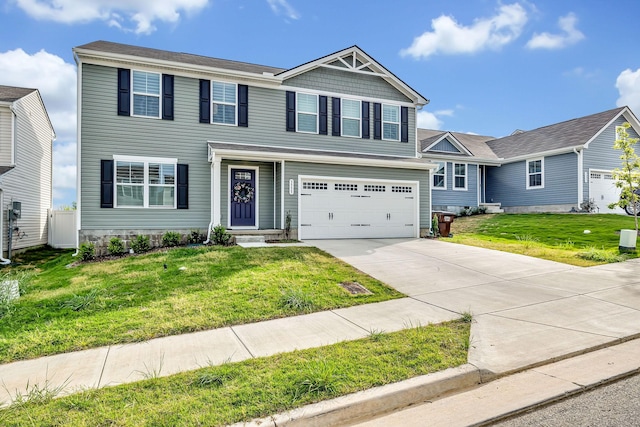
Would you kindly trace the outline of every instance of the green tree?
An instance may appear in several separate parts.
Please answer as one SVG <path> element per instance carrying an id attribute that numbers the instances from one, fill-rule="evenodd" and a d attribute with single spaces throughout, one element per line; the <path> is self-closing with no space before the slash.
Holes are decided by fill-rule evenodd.
<path id="1" fill-rule="evenodd" d="M 613 176 L 616 181 L 616 186 L 621 189 L 620 198 L 618 202 L 608 205 L 611 209 L 618 206 L 634 214 L 636 233 L 638 230 L 638 216 L 640 208 L 640 196 L 638 193 L 640 189 L 640 158 L 635 151 L 635 146 L 639 139 L 630 137 L 628 131 L 630 124 L 626 121 L 622 126 L 616 127 L 616 139 L 614 143 L 614 148 L 622 151 L 620 158 L 622 161 L 622 167 L 613 170 Z"/>

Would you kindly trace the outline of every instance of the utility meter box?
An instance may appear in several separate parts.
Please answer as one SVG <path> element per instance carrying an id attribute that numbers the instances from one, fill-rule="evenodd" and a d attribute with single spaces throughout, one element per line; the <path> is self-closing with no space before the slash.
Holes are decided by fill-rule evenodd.
<path id="1" fill-rule="evenodd" d="M 21 202 L 15 201 L 13 201 L 12 204 L 11 214 L 13 217 L 13 219 L 17 219 L 21 218 Z"/>

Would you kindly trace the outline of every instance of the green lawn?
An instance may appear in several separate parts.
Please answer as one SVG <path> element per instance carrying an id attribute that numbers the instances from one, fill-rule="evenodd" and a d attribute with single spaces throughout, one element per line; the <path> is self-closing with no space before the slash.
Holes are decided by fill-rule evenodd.
<path id="1" fill-rule="evenodd" d="M 314 402 L 438 371 L 466 363 L 469 344 L 469 323 L 460 320 L 437 325 L 422 326 L 393 333 L 372 333 L 364 339 L 234 363 L 204 368 L 163 378 L 153 378 L 135 383 L 84 392 L 52 400 L 54 390 L 26 394 L 8 408 L 0 411 L 0 425 L 8 426 L 218 426 L 267 416 Z"/>
<path id="2" fill-rule="evenodd" d="M 21 284 L 23 295 L 15 304 L 0 306 L 0 363 L 118 343 L 140 341 L 158 337 L 214 328 L 398 298 L 401 294 L 346 264 L 315 248 L 293 247 L 242 248 L 236 247 L 179 248 L 109 261 L 88 263 L 69 267 L 75 260 L 69 252 L 42 251 L 39 258 L 37 251 L 14 258 L 23 265 L 2 272 L 15 277 L 25 271 L 35 273 Z M 346 281 L 357 281 L 371 291 L 372 295 L 352 295 L 338 285 Z"/>
<path id="3" fill-rule="evenodd" d="M 633 217 L 620 215 L 604 214 L 494 214 L 456 218 L 452 224 L 452 241 L 460 243 L 512 252 L 582 266 L 586 266 L 619 261 L 624 259 L 638 257 L 635 253 L 620 256 L 618 249 L 619 241 L 619 233 L 621 229 L 635 229 Z"/>

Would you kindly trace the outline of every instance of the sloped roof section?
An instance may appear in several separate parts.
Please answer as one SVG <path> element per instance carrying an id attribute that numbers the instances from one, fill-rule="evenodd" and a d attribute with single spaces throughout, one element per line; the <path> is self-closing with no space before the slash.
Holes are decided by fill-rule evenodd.
<path id="1" fill-rule="evenodd" d="M 0 85 L 0 102 L 13 102 L 24 97 L 25 96 L 37 90 L 36 89 L 24 88 L 19 87 L 7 86 Z"/>
<path id="2" fill-rule="evenodd" d="M 571 148 L 585 145 L 608 124 L 622 113 L 627 107 L 618 108 L 583 117 L 570 120 L 528 131 L 516 133 L 506 137 L 486 142 L 488 146 L 499 158 L 507 159 L 551 151 Z"/>
<path id="3" fill-rule="evenodd" d="M 215 58 L 185 53 L 181 53 L 149 48 L 116 43 L 105 41 L 95 41 L 75 48 L 79 50 L 85 50 L 152 59 L 215 68 L 249 73 L 262 74 L 264 73 L 277 74 L 282 72 L 286 69 L 235 61 Z"/>
<path id="4" fill-rule="evenodd" d="M 418 129 L 418 139 L 420 142 L 420 151 L 422 152 L 445 135 L 449 133 L 475 157 L 485 159 L 496 159 L 498 158 L 494 152 L 488 147 L 487 142 L 496 138 L 495 137 L 455 132 L 449 132 L 438 130 Z"/>

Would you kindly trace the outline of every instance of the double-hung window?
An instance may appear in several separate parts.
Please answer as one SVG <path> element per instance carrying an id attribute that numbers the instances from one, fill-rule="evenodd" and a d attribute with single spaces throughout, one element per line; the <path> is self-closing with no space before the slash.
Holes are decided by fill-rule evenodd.
<path id="1" fill-rule="evenodd" d="M 296 104 L 297 108 L 297 132 L 318 133 L 318 95 L 302 93 L 297 93 L 297 100 Z"/>
<path id="2" fill-rule="evenodd" d="M 213 81 L 212 84 L 212 123 L 231 125 L 236 125 L 237 121 L 237 84 Z"/>
<path id="3" fill-rule="evenodd" d="M 176 208 L 176 169 L 177 159 L 151 158 L 124 156 L 114 156 L 116 174 L 115 175 L 116 207 L 172 208 Z"/>
<path id="4" fill-rule="evenodd" d="M 526 187 L 527 189 L 544 188 L 544 181 L 543 176 L 544 170 L 543 159 L 535 159 L 526 161 L 527 167 L 527 182 Z"/>
<path id="5" fill-rule="evenodd" d="M 398 106 L 382 104 L 382 136 L 383 140 L 400 141 L 400 107 Z"/>
<path id="6" fill-rule="evenodd" d="M 454 163 L 454 190 L 467 190 L 467 165 L 463 163 Z"/>
<path id="7" fill-rule="evenodd" d="M 133 89 L 132 93 L 133 101 L 133 115 L 137 116 L 152 117 L 159 118 L 160 116 L 161 74 L 157 73 L 133 70 L 132 75 L 132 85 Z"/>
<path id="8" fill-rule="evenodd" d="M 433 162 L 438 165 L 438 169 L 435 170 L 433 176 L 433 189 L 446 189 L 446 162 Z"/>
<path id="9" fill-rule="evenodd" d="M 357 100 L 346 99 L 342 99 L 342 136 L 361 137 L 361 113 L 362 111 L 361 102 Z"/>

